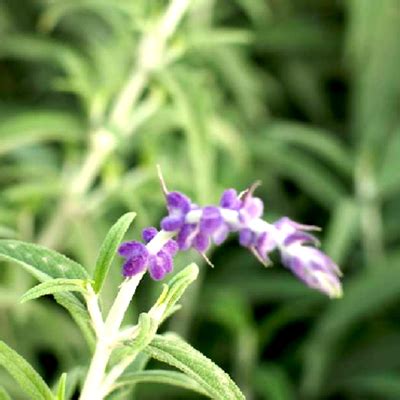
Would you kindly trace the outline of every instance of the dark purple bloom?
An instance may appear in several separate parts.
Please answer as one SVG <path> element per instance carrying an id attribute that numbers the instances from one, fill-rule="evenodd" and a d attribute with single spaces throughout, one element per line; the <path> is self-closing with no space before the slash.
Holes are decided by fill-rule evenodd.
<path id="1" fill-rule="evenodd" d="M 178 210 L 179 210 L 184 214 L 185 214 L 190 211 L 191 206 L 191 202 L 189 198 L 183 194 L 179 192 L 171 192 L 167 194 L 167 207 L 169 211 Z"/>
<path id="2" fill-rule="evenodd" d="M 142 230 L 142 237 L 146 244 L 147 243 L 149 242 L 157 235 L 158 231 L 155 227 L 147 227 Z"/>
<path id="3" fill-rule="evenodd" d="M 173 261 L 171 255 L 162 249 L 157 255 L 151 255 L 149 258 L 149 272 L 151 277 L 155 280 L 162 280 L 166 274 L 172 272 L 173 268 Z"/>
<path id="4" fill-rule="evenodd" d="M 134 241 L 124 243 L 119 247 L 118 252 L 121 256 L 123 256 L 126 260 L 123 266 L 122 272 L 125 277 L 130 277 L 139 273 L 143 271 L 146 267 L 149 255 L 146 246 L 139 242 Z"/>
<path id="5" fill-rule="evenodd" d="M 191 207 L 191 203 L 190 199 L 181 193 L 177 192 L 172 192 L 167 194 L 167 207 L 169 212 L 168 216 L 162 219 L 161 224 L 161 228 L 166 231 L 170 231 L 170 232 L 179 230 L 184 224 L 186 214 L 190 211 Z"/>
<path id="6" fill-rule="evenodd" d="M 149 268 L 148 266 L 149 273 L 152 279 L 157 280 L 161 280 L 165 277 L 166 273 L 166 272 L 163 265 L 163 260 L 159 257 L 155 255 L 154 255 L 150 257 L 149 262 Z"/>
<path id="7" fill-rule="evenodd" d="M 223 192 L 220 202 L 220 207 L 235 210 L 239 210 L 242 204 L 242 202 L 239 198 L 235 189 L 228 189 Z"/>
<path id="8" fill-rule="evenodd" d="M 179 247 L 176 241 L 172 239 L 170 239 L 163 247 L 163 251 L 164 251 L 169 254 L 169 255 L 174 256 L 176 255 L 179 249 Z"/>
<path id="9" fill-rule="evenodd" d="M 195 224 L 184 224 L 178 233 L 177 238 L 177 242 L 180 250 L 185 251 L 183 250 L 188 250 L 192 245 L 196 232 L 197 229 Z"/>
<path id="10" fill-rule="evenodd" d="M 193 247 L 201 253 L 205 253 L 209 247 L 210 245 L 210 239 L 208 235 L 200 231 L 195 237 L 193 243 Z"/>
<path id="11" fill-rule="evenodd" d="M 161 222 L 162 229 L 176 236 L 176 241 L 172 239 L 168 240 L 156 254 L 150 254 L 145 246 L 138 242 L 131 242 L 123 243 L 118 250 L 120 255 L 126 259 L 123 268 L 123 276 L 130 277 L 148 268 L 150 276 L 156 280 L 160 280 L 173 270 L 173 258 L 179 250 L 195 249 L 204 255 L 212 242 L 218 245 L 223 243 L 230 232 L 239 232 L 239 241 L 241 245 L 249 248 L 258 259 L 265 264 L 269 262 L 269 253 L 279 248 L 283 264 L 292 271 L 295 275 L 309 286 L 325 293 L 332 297 L 340 297 L 342 292 L 340 280 L 341 272 L 335 263 L 326 255 L 315 247 L 320 241 L 308 232 L 318 230 L 316 226 L 301 224 L 284 217 L 272 224 L 262 220 L 263 208 L 262 200 L 253 196 L 256 184 L 239 196 L 234 189 L 228 189 L 222 195 L 219 207 L 213 206 L 200 207 L 180 192 L 172 192 L 166 194 L 168 214 Z M 154 245 L 148 247 L 152 249 L 157 248 L 158 230 L 153 227 L 143 229 L 142 236 L 145 243 L 155 240 Z M 159 236 L 160 240 L 165 240 L 165 233 Z"/>
<path id="12" fill-rule="evenodd" d="M 202 216 L 200 220 L 200 230 L 204 233 L 210 235 L 217 231 L 221 226 L 224 222 L 224 221 L 218 208 L 212 206 L 208 206 L 203 209 Z"/>

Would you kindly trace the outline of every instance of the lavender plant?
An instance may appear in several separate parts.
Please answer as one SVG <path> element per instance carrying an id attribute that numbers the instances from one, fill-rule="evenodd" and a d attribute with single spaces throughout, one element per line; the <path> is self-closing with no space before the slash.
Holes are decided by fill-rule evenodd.
<path id="1" fill-rule="evenodd" d="M 162 280 L 173 271 L 173 259 L 179 252 L 194 248 L 211 264 L 206 255 L 211 244 L 222 245 L 230 233 L 238 233 L 239 244 L 249 249 L 265 265 L 270 265 L 269 253 L 278 249 L 283 264 L 307 285 L 324 293 L 332 298 L 341 297 L 340 270 L 330 258 L 314 246 L 319 242 L 309 231 L 319 230 L 316 226 L 300 224 L 284 217 L 273 223 L 261 219 L 264 207 L 262 200 L 254 195 L 256 184 L 239 194 L 233 189 L 225 189 L 218 205 L 199 206 L 179 191 L 169 192 L 162 180 L 168 213 L 161 221 L 159 230 L 154 227 L 145 228 L 142 232 L 143 243 L 138 241 L 120 242 L 135 216 L 133 212 L 123 215 L 110 230 L 101 247 L 93 277 L 89 275 L 84 267 L 60 254 L 40 246 L 12 240 L 0 240 L 0 257 L 20 265 L 42 282 L 25 293 L 21 300 L 25 302 L 46 295 L 53 295 L 57 302 L 68 310 L 82 330 L 90 346 L 94 351 L 81 391 L 80 400 L 101 400 L 123 387 L 128 388 L 140 382 L 158 382 L 182 387 L 214 399 L 245 399 L 244 395 L 228 375 L 206 357 L 173 333 L 157 334 L 158 330 L 163 321 L 180 308 L 177 303 L 189 285 L 197 278 L 198 268 L 196 264 L 190 264 L 164 285 L 161 294 L 149 311 L 140 314 L 137 324 L 121 327 L 126 313 L 138 286 L 146 272 L 156 281 Z M 67 375 L 62 374 L 55 394 L 29 363 L 4 343 L 0 344 L 0 362 L 32 399 L 65 399 Z M 125 278 L 105 319 L 100 300 L 101 290 L 116 252 L 125 259 L 122 268 L 122 274 Z M 142 370 L 150 357 L 170 365 L 180 371 L 162 370 Z M 145 357 L 140 368 L 127 371 L 139 357 Z"/>

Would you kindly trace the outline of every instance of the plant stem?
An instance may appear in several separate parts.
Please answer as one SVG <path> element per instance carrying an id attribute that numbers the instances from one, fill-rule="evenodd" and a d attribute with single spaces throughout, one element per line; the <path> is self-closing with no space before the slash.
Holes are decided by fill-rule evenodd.
<path id="1" fill-rule="evenodd" d="M 162 65 L 164 60 L 167 41 L 172 36 L 190 4 L 190 0 L 172 0 L 155 28 L 143 36 L 138 47 L 137 62 L 125 85 L 117 96 L 111 111 L 109 120 L 103 126 L 112 126 L 118 129 L 126 136 L 132 135 L 135 130 L 129 130 L 130 126 L 135 126 L 131 118 L 132 111 L 143 93 L 153 71 Z M 63 197 L 53 217 L 39 237 L 38 242 L 48 247 L 56 248 L 62 240 L 64 232 L 63 228 L 70 216 L 80 209 L 80 201 L 91 187 L 105 161 L 114 150 L 118 144 L 113 133 L 102 127 L 92 134 L 92 141 L 81 167 L 77 174 L 72 180 Z"/>
<path id="2" fill-rule="evenodd" d="M 126 312 L 138 286 L 145 273 L 144 272 L 128 279 L 123 282 L 106 319 L 104 329 L 97 329 L 99 335 L 95 350 L 81 394 L 80 400 L 102 400 L 104 397 L 108 388 L 112 386 L 115 380 L 122 374 L 125 369 L 133 360 L 131 357 L 128 365 L 123 364 L 118 368 L 114 372 L 107 380 L 106 385 L 107 390 L 103 391 L 103 382 L 108 362 L 113 348 L 120 333 L 120 327 L 122 323 Z M 147 248 L 150 254 L 156 254 L 176 233 L 161 231 L 147 244 Z M 97 296 L 89 298 L 90 302 L 90 309 L 96 311 L 90 315 L 98 320 L 99 316 L 98 307 L 92 303 L 93 299 L 97 300 Z M 96 321 L 95 325 L 102 327 L 103 323 Z"/>

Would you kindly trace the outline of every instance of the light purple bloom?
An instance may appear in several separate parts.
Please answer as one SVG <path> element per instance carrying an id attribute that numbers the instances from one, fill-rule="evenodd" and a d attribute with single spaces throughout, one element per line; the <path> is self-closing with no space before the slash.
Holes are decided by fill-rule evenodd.
<path id="1" fill-rule="evenodd" d="M 241 222 L 245 224 L 254 219 L 260 218 L 263 213 L 263 204 L 262 200 L 256 197 L 249 195 L 243 201 L 243 203 L 239 211 L 239 218 Z"/>
<path id="2" fill-rule="evenodd" d="M 339 278 L 341 275 L 340 271 L 336 264 L 327 256 L 318 249 L 306 246 L 297 245 L 295 246 L 290 246 L 283 251 L 282 258 L 284 265 L 290 269 L 295 275 L 309 286 L 322 292 L 333 298 L 342 297 L 342 292 L 341 283 Z"/>
<path id="3" fill-rule="evenodd" d="M 210 235 L 217 231 L 224 222 L 218 207 L 208 206 L 204 207 L 200 221 L 200 230 L 204 233 Z"/>
<path id="4" fill-rule="evenodd" d="M 220 207 L 235 210 L 239 210 L 242 205 L 242 201 L 239 198 L 235 189 L 228 189 L 223 192 L 220 202 Z"/>
<path id="5" fill-rule="evenodd" d="M 264 263 L 268 263 L 270 262 L 268 254 L 273 251 L 277 246 L 277 244 L 276 240 L 271 233 L 266 232 L 262 232 L 258 237 L 256 242 L 255 249 L 256 252 L 259 257 Z"/>
<path id="6" fill-rule="evenodd" d="M 183 251 L 188 250 L 192 245 L 194 238 L 196 234 L 196 225 L 194 224 L 184 224 L 178 233 L 177 238 L 177 242 L 180 250 Z"/>

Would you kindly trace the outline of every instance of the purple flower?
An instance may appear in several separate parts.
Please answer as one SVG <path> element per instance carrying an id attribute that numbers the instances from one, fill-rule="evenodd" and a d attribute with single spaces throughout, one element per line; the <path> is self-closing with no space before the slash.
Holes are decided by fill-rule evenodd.
<path id="1" fill-rule="evenodd" d="M 241 207 L 239 211 L 239 218 L 242 223 L 246 224 L 250 222 L 251 220 L 259 218 L 262 216 L 264 206 L 262 200 L 259 198 L 249 195 L 244 199 Z"/>
<path id="2" fill-rule="evenodd" d="M 277 246 L 277 244 L 276 240 L 271 233 L 266 232 L 262 232 L 258 237 L 256 241 L 255 250 L 256 253 L 261 260 L 265 263 L 270 263 L 269 256 L 268 258 L 269 253 L 273 251 Z"/>
<path id="3" fill-rule="evenodd" d="M 200 231 L 206 234 L 210 235 L 217 231 L 224 222 L 218 207 L 208 206 L 204 207 L 200 221 Z"/>
<path id="4" fill-rule="evenodd" d="M 167 207 L 169 212 L 168 216 L 162 219 L 161 224 L 161 228 L 166 231 L 175 231 L 179 229 L 184 225 L 185 219 L 186 214 L 190 211 L 191 207 L 191 202 L 189 198 L 179 192 L 171 192 L 166 195 L 167 201 Z"/>
<path id="5" fill-rule="evenodd" d="M 243 195 L 238 195 L 234 189 L 228 189 L 222 193 L 219 206 L 210 205 L 203 207 L 193 203 L 184 194 L 177 192 L 166 193 L 168 214 L 161 222 L 161 228 L 165 231 L 175 234 L 176 240 L 169 239 L 156 254 L 149 254 L 145 245 L 135 241 L 123 243 L 119 249 L 119 254 L 125 258 L 125 262 L 123 266 L 123 276 L 130 277 L 147 269 L 154 280 L 160 280 L 173 270 L 173 258 L 179 250 L 183 251 L 193 248 L 205 256 L 212 242 L 218 245 L 223 243 L 230 232 L 239 232 L 239 245 L 249 248 L 252 252 L 262 263 L 266 264 L 270 262 L 269 256 L 272 251 L 278 249 L 281 255 L 283 264 L 292 271 L 295 275 L 309 286 L 325 293 L 331 297 L 340 297 L 342 293 L 340 278 L 341 272 L 335 263 L 326 255 L 314 246 L 319 246 L 319 240 L 309 232 L 320 229 L 316 226 L 297 223 L 286 216 L 271 224 L 261 219 L 264 207 L 262 200 L 252 196 L 257 184 L 253 184 Z M 153 227 L 143 229 L 142 236 L 146 244 L 153 240 L 157 241 L 158 230 Z"/>
<path id="6" fill-rule="evenodd" d="M 151 277 L 155 280 L 162 280 L 166 274 L 172 272 L 173 268 L 173 261 L 171 255 L 167 252 L 162 250 L 156 254 L 158 255 L 151 255 L 149 259 L 149 272 Z"/>
<path id="7" fill-rule="evenodd" d="M 332 298 L 337 298 L 342 296 L 342 291 L 340 279 L 341 273 L 336 264 L 327 256 L 319 250 L 315 248 L 306 246 L 297 245 L 295 246 L 290 246 L 283 251 L 282 258 L 283 264 L 287 267 L 300 279 L 310 287 L 318 290 L 326 294 Z"/>
<path id="8" fill-rule="evenodd" d="M 228 189 L 223 192 L 220 202 L 220 207 L 235 210 L 239 210 L 242 205 L 242 201 L 239 198 L 235 189 Z"/>
<path id="9" fill-rule="evenodd" d="M 180 250 L 183 251 L 187 250 L 192 246 L 194 238 L 195 238 L 197 229 L 195 224 L 184 224 L 180 230 L 179 231 L 177 237 L 177 242 Z"/>
<path id="10" fill-rule="evenodd" d="M 121 244 L 118 250 L 119 255 L 120 255 L 126 259 L 122 268 L 122 274 L 126 277 L 131 277 L 144 271 L 148 267 L 151 277 L 156 280 L 163 279 L 166 274 L 172 272 L 173 268 L 173 256 L 178 252 L 178 245 L 176 241 L 172 239 L 170 239 L 157 254 L 149 254 L 146 246 L 140 242 L 132 241 Z M 158 233 L 157 229 L 153 227 L 149 227 L 142 230 L 142 238 L 147 243 L 151 241 Z"/>
<path id="11" fill-rule="evenodd" d="M 145 270 L 149 255 L 148 251 L 146 246 L 139 242 L 134 241 L 124 243 L 119 247 L 118 251 L 119 255 L 123 256 L 126 260 L 122 268 L 122 273 L 124 277 L 131 277 Z"/>

